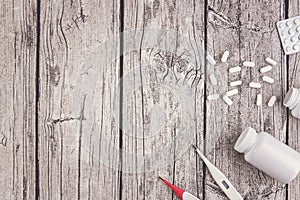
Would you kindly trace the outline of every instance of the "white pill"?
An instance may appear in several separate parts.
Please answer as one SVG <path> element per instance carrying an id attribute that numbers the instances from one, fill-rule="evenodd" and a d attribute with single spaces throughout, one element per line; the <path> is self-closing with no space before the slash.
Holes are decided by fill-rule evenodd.
<path id="1" fill-rule="evenodd" d="M 296 43 L 293 47 L 294 50 L 299 50 L 300 46 L 297 44 Z"/>
<path id="2" fill-rule="evenodd" d="M 292 27 L 292 22 L 289 20 L 286 22 L 286 26 L 290 27 L 291 25 Z"/>
<path id="3" fill-rule="evenodd" d="M 232 96 L 238 94 L 238 89 L 232 89 L 234 90 L 230 90 L 226 92 L 226 96 L 229 96 L 227 97 Z"/>
<path id="4" fill-rule="evenodd" d="M 207 55 L 206 60 L 207 58 L 207 60 L 211 65 L 215 65 L 216 63 L 215 59 L 210 55 Z"/>
<path id="5" fill-rule="evenodd" d="M 291 29 L 288 30 L 288 33 L 292 35 L 293 34 L 295 33 L 295 30 L 291 28 Z"/>
<path id="6" fill-rule="evenodd" d="M 274 66 L 278 63 L 274 60 L 268 57 L 266 57 L 265 60 L 266 62 Z"/>
<path id="7" fill-rule="evenodd" d="M 219 99 L 219 94 L 211 94 L 213 95 L 208 95 L 207 99 L 210 100 L 215 100 Z"/>
<path id="8" fill-rule="evenodd" d="M 229 105 L 229 106 L 233 104 L 233 102 L 228 96 L 224 95 L 223 98 L 224 102 L 228 105 Z"/>
<path id="9" fill-rule="evenodd" d="M 249 86 L 252 88 L 261 88 L 261 84 L 256 82 L 250 82 Z"/>
<path id="10" fill-rule="evenodd" d="M 239 81 L 230 82 L 230 86 L 233 86 L 231 87 L 236 86 L 242 85 L 242 81 L 239 80 Z"/>
<path id="11" fill-rule="evenodd" d="M 226 62 L 229 56 L 229 52 L 227 49 L 226 52 L 225 50 L 222 56 L 221 59 L 222 62 Z"/>
<path id="12" fill-rule="evenodd" d="M 285 38 L 284 40 L 283 38 L 283 43 L 286 44 L 287 44 L 291 41 L 287 38 Z"/>
<path id="13" fill-rule="evenodd" d="M 264 76 L 262 77 L 263 81 L 264 81 L 268 83 L 274 84 L 272 83 L 274 83 L 274 79 L 270 77 L 266 76 Z"/>
<path id="14" fill-rule="evenodd" d="M 268 65 L 260 69 L 261 74 L 262 73 L 265 73 L 272 70 L 272 66 L 270 65 Z"/>
<path id="15" fill-rule="evenodd" d="M 300 19 L 299 18 L 295 18 L 297 19 L 294 19 L 294 24 L 297 24 L 295 25 L 300 24 Z"/>
<path id="16" fill-rule="evenodd" d="M 278 23 L 278 27 L 279 29 L 283 29 L 284 28 L 284 24 L 282 23 Z"/>
<path id="17" fill-rule="evenodd" d="M 238 66 L 236 67 L 229 68 L 229 72 L 232 73 L 238 72 L 241 71 L 241 67 Z"/>
<path id="18" fill-rule="evenodd" d="M 277 99 L 277 97 L 276 96 L 272 96 L 269 101 L 268 103 L 268 107 L 272 107 L 275 103 Z"/>
<path id="19" fill-rule="evenodd" d="M 288 31 L 287 33 L 284 29 L 281 33 L 282 36 L 286 37 L 288 35 Z"/>
<path id="20" fill-rule="evenodd" d="M 217 80 L 214 74 L 211 74 L 210 77 L 210 81 L 213 86 L 217 85 Z"/>
<path id="21" fill-rule="evenodd" d="M 297 32 L 300 32 L 300 27 L 299 25 L 296 29 Z"/>
<path id="22" fill-rule="evenodd" d="M 256 100 L 256 104 L 257 106 L 261 106 L 262 104 L 262 95 L 260 94 L 258 94 Z"/>
<path id="23" fill-rule="evenodd" d="M 295 43 L 298 39 L 296 36 L 292 36 L 294 37 L 291 37 L 290 41 L 291 39 L 291 42 Z"/>
<path id="24" fill-rule="evenodd" d="M 255 67 L 255 63 L 250 61 L 244 61 L 243 64 L 243 66 L 248 67 Z"/>

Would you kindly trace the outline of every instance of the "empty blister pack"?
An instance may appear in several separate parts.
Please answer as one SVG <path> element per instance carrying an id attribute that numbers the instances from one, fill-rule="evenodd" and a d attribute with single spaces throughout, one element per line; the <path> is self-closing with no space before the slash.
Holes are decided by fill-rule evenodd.
<path id="1" fill-rule="evenodd" d="M 277 26 L 280 38 L 285 54 L 289 55 L 290 54 L 296 53 L 300 51 L 300 16 L 296 16 L 298 17 L 295 17 L 277 22 Z"/>

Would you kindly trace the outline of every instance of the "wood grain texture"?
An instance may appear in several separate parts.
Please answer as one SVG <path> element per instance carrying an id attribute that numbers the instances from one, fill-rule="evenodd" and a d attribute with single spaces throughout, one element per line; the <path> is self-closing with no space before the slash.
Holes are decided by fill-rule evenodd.
<path id="1" fill-rule="evenodd" d="M 174 184 L 184 188 L 196 195 L 202 197 L 202 169 L 197 166 L 197 160 L 195 152 L 191 149 L 177 152 L 183 152 L 182 158 L 177 156 L 172 146 L 168 147 L 174 141 L 179 140 L 179 135 L 186 134 L 181 131 L 184 121 L 184 115 L 180 110 L 184 104 L 192 104 L 193 115 L 197 115 L 197 129 L 195 125 L 193 130 L 188 129 L 195 141 L 202 141 L 203 133 L 203 87 L 193 74 L 198 73 L 198 79 L 204 71 L 199 55 L 203 57 L 203 34 L 204 4 L 194 1 L 133 1 L 125 3 L 124 12 L 124 28 L 125 32 L 133 31 L 136 43 L 133 47 L 128 46 L 125 40 L 124 45 L 124 77 L 128 77 L 132 72 L 134 81 L 128 87 L 124 86 L 124 118 L 124 124 L 128 123 L 129 128 L 123 131 L 123 141 L 124 151 L 133 154 L 132 158 L 127 160 L 122 166 L 125 170 L 122 175 L 122 199 L 176 199 L 175 194 L 161 181 L 156 177 L 162 176 Z M 193 92 L 197 91 L 197 97 L 182 101 L 179 96 L 180 92 L 169 87 L 168 81 L 176 83 L 182 78 L 186 78 L 190 88 Z M 131 163 L 136 163 L 135 166 L 139 173 L 125 173 Z M 157 34 L 158 29 L 163 29 L 173 33 L 169 35 L 164 32 Z M 148 160 L 148 155 L 153 157 L 157 152 L 157 157 Z M 143 29 L 142 34 L 137 33 L 139 29 Z M 190 65 L 192 68 L 189 75 L 188 69 Z M 197 114 L 194 107 L 197 103 Z M 164 163 L 165 159 L 169 162 Z M 165 157 L 161 154 L 168 155 Z"/>
<path id="2" fill-rule="evenodd" d="M 300 75 L 299 60 L 300 62 L 299 54 L 294 54 L 287 57 L 287 61 L 288 77 L 287 87 L 288 89 L 292 87 L 299 88 L 300 88 Z M 287 125 L 288 127 L 288 141 L 287 141 L 290 146 L 300 152 L 300 120 L 295 118 L 292 116 L 290 111 L 289 110 L 288 117 Z M 289 200 L 298 199 L 300 195 L 300 177 L 298 174 L 298 176 L 288 187 L 288 198 Z M 300 11 L 300 3 L 297 1 L 288 1 L 287 9 L 288 11 L 287 16 L 288 18 L 298 16 Z"/>
<path id="3" fill-rule="evenodd" d="M 99 155 L 93 143 L 88 143 L 84 138 L 89 138 L 89 132 L 83 132 L 86 122 L 91 121 L 88 111 L 94 103 L 101 106 L 95 107 L 103 113 L 99 120 L 104 123 L 99 135 L 109 135 L 111 144 L 118 146 L 118 126 L 113 124 L 109 113 L 112 107 L 113 96 L 110 87 L 114 87 L 118 75 L 119 65 L 110 60 L 109 51 L 102 53 L 108 58 L 102 61 L 107 65 L 107 71 L 99 76 L 94 85 L 98 84 L 102 86 L 97 93 L 105 96 L 92 103 L 86 99 L 94 93 L 85 85 L 80 85 L 86 93 L 86 98 L 82 96 L 79 102 L 74 100 L 79 78 L 87 76 L 94 71 L 81 71 L 83 65 L 89 61 L 93 62 L 94 58 L 87 60 L 93 52 L 111 36 L 119 33 L 119 22 L 118 17 L 119 3 L 115 1 L 46 1 L 41 4 L 41 35 L 40 84 L 39 135 L 40 195 L 40 199 L 119 199 L 118 172 L 99 162 Z M 74 105 L 79 107 L 79 110 L 74 109 Z M 117 57 L 118 51 L 112 53 Z"/>
<path id="4" fill-rule="evenodd" d="M 0 34 L 1 41 L 0 56 L 1 54 L 0 91 L 1 100 L 0 103 L 0 120 L 1 124 L 0 137 L 0 193 L 1 199 L 34 199 L 36 196 L 36 135 L 35 127 L 36 123 L 35 117 L 36 105 L 35 101 L 36 77 L 36 39 L 37 33 L 36 29 L 37 17 L 37 6 L 35 1 L 24 1 L 20 2 L 10 1 L 0 1 L 0 13 L 1 19 L 0 23 L 1 35 Z"/>
<path id="5" fill-rule="evenodd" d="M 215 183 L 203 163 L 189 147 L 189 143 L 197 144 L 209 158 L 232 182 L 245 199 L 297 200 L 300 195 L 300 176 L 289 185 L 282 185 L 250 165 L 233 149 L 235 141 L 244 128 L 251 126 L 258 131 L 266 131 L 300 152 L 299 129 L 300 121 L 291 116 L 290 111 L 282 106 L 283 99 L 290 86 L 300 88 L 299 54 L 284 56 L 275 25 L 278 20 L 299 15 L 300 5 L 298 1 L 286 1 L 232 0 L 228 1 L 210 0 L 204 1 L 154 0 L 134 1 L 114 0 L 90 1 L 80 0 L 21 1 L 5 1 L 0 2 L 1 47 L 0 52 L 2 63 L 0 78 L 0 120 L 1 124 L 0 139 L 0 199 L 147 199 L 178 199 L 172 191 L 158 179 L 159 175 L 203 199 L 227 199 Z M 206 101 L 207 95 L 215 93 L 223 94 L 230 89 L 228 82 L 242 79 L 243 85 L 239 87 L 239 94 L 232 97 L 233 106 L 228 106 L 220 99 L 216 101 Z M 259 69 L 266 64 L 263 59 L 267 56 L 274 58 L 279 64 L 266 74 L 274 79 L 275 83 L 271 85 L 263 82 Z M 242 67 L 241 73 L 229 74 L 228 68 L 242 64 L 246 60 L 253 61 L 258 65 L 254 68 Z M 182 80 L 192 93 L 188 95 L 172 85 L 180 85 Z M 204 59 L 206 54 L 213 55 L 217 62 L 215 66 L 209 65 Z M 248 86 L 250 81 L 262 82 L 263 88 L 251 90 Z M 273 108 L 266 107 L 267 102 L 273 94 L 279 98 Z M 220 57 L 225 50 L 230 50 L 228 63 L 220 63 Z M 259 109 L 255 104 L 257 93 L 263 94 L 263 106 Z M 218 86 L 212 86 L 208 79 L 214 73 L 218 80 Z M 185 132 L 180 129 L 189 116 L 192 122 Z M 193 108 L 192 117 L 183 112 L 186 104 Z M 175 156 L 181 144 L 188 147 L 180 151 L 183 155 Z M 180 135 L 189 136 L 188 146 L 185 139 Z M 173 142 L 177 142 L 175 146 L 169 146 Z M 158 33 L 158 29 L 166 30 Z"/>
<path id="6" fill-rule="evenodd" d="M 285 186 L 275 181 L 271 178 L 256 169 L 245 161 L 242 154 L 239 154 L 233 149 L 235 141 L 244 128 L 250 126 L 254 128 L 258 131 L 266 131 L 282 141 L 286 141 L 286 111 L 282 104 L 282 96 L 285 92 L 286 84 L 286 69 L 285 60 L 281 49 L 275 24 L 279 20 L 284 18 L 284 5 L 283 1 L 272 1 L 264 2 L 252 0 L 254 1 L 209 1 L 208 6 L 207 49 L 209 54 L 213 55 L 218 60 L 218 64 L 214 67 L 208 65 L 207 75 L 215 73 L 219 81 L 219 85 L 216 87 L 208 86 L 208 93 L 217 92 L 223 94 L 234 87 L 228 87 L 229 82 L 242 79 L 243 85 L 239 87 L 239 94 L 232 97 L 233 102 L 233 106 L 227 106 L 223 101 L 212 102 L 208 102 L 207 133 L 207 137 L 218 132 L 219 139 L 217 143 L 208 143 L 211 150 L 209 157 L 225 174 L 232 182 L 245 199 L 285 199 L 286 195 L 286 190 Z M 279 62 L 277 66 L 268 75 L 275 79 L 275 83 L 271 85 L 263 82 L 259 69 L 266 64 L 264 60 L 266 56 L 273 58 Z M 208 174 L 206 184 L 206 193 L 207 199 L 227 199 L 215 184 Z M 225 50 L 230 50 L 230 57 L 226 65 L 220 63 L 220 57 Z M 280 98 L 274 107 L 270 108 L 266 105 L 272 94 Z M 230 74 L 227 67 L 239 66 L 243 67 L 241 73 Z M 248 84 L 252 81 L 262 83 L 262 89 L 251 89 Z M 263 95 L 263 106 L 259 108 L 256 104 L 256 97 L 259 93 Z M 244 61 L 252 61 L 256 63 L 256 67 L 252 68 L 242 66 Z"/>

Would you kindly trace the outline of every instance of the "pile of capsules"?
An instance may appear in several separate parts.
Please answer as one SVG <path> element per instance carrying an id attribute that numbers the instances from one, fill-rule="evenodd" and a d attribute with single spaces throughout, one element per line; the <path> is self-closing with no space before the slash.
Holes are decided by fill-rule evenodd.
<path id="1" fill-rule="evenodd" d="M 222 96 L 223 101 L 229 106 L 233 104 L 233 102 L 230 97 L 239 93 L 239 90 L 236 88 L 228 91 L 224 94 Z M 268 64 L 260 69 L 261 74 L 262 73 L 270 72 L 277 63 L 276 61 L 271 58 L 267 57 L 266 56 L 265 60 Z M 262 87 L 261 83 L 257 82 L 249 82 L 249 87 L 258 89 Z M 235 73 L 240 72 L 242 68 L 240 66 L 237 66 L 229 68 L 229 73 Z M 274 79 L 268 76 L 264 75 L 262 78 L 263 81 L 267 83 L 272 84 L 274 83 Z M 209 77 L 210 81 L 213 86 L 216 86 L 218 82 L 216 77 L 213 73 Z M 237 80 L 229 83 L 230 88 L 231 87 L 236 87 L 242 85 L 242 81 L 241 80 Z M 216 100 L 220 98 L 220 94 L 214 93 L 216 94 L 211 94 L 207 96 L 208 101 L 209 100 Z M 225 63 L 228 59 L 229 55 L 229 51 L 226 50 L 223 54 L 221 58 L 221 62 Z M 206 59 L 207 59 L 208 63 L 214 66 L 216 63 L 215 59 L 210 55 L 207 55 Z M 268 102 L 268 106 L 271 107 L 274 105 L 277 99 L 276 96 L 272 96 L 269 100 Z M 257 106 L 261 106 L 262 104 L 262 94 L 257 94 L 256 101 Z M 255 63 L 250 61 L 244 61 L 243 64 L 244 67 L 255 67 Z"/>

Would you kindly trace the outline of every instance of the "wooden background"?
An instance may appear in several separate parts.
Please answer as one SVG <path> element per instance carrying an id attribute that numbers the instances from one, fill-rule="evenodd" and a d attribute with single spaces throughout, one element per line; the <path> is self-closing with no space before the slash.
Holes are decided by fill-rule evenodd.
<path id="1" fill-rule="evenodd" d="M 289 185 L 282 185 L 246 163 L 241 155 L 233 150 L 234 143 L 241 131 L 249 125 L 260 131 L 265 130 L 300 152 L 300 121 L 292 117 L 289 111 L 282 106 L 282 99 L 290 86 L 300 87 L 299 53 L 286 57 L 281 48 L 275 23 L 280 20 L 298 15 L 300 11 L 300 2 L 289 0 L 254 0 L 206 1 L 174 0 L 113 0 L 91 1 L 81 0 L 15 1 L 2 0 L 0 4 L 1 54 L 0 121 L 1 125 L 0 164 L 0 199 L 174 199 L 178 198 L 157 178 L 158 174 L 203 199 L 227 199 L 214 182 L 203 164 L 190 149 L 179 159 L 162 169 L 150 172 L 134 173 L 122 172 L 122 168 L 126 168 L 127 163 L 119 161 L 118 169 L 106 166 L 94 160 L 92 155 L 82 147 L 82 124 L 85 119 L 84 112 L 73 114 L 72 93 L 76 85 L 77 72 L 84 59 L 108 37 L 115 36 L 119 51 L 113 53 L 115 58 L 128 48 L 119 36 L 120 32 L 151 27 L 170 29 L 188 36 L 191 41 L 197 44 L 197 50 L 203 47 L 218 60 L 223 51 L 227 49 L 231 53 L 229 62 L 223 65 L 209 66 L 201 69 L 205 76 L 215 72 L 222 87 L 213 87 L 207 80 L 203 88 L 201 83 L 195 86 L 196 97 L 192 103 L 195 105 L 196 126 L 194 143 L 200 146 L 206 144 L 208 158 L 225 173 L 245 199 L 260 199 L 295 200 L 300 198 L 300 176 Z M 103 75 L 99 108 L 102 114 L 103 134 L 111 138 L 111 143 L 128 151 L 151 151 L 160 149 L 161 142 L 132 139 L 118 130 L 123 121 L 111 121 L 112 96 L 118 79 L 135 65 L 141 63 L 146 55 L 138 50 L 122 56 L 112 64 L 109 59 L 107 74 Z M 273 85 L 264 84 L 261 90 L 254 90 L 245 85 L 241 87 L 240 94 L 233 97 L 234 106 L 229 107 L 221 101 L 214 102 L 205 100 L 205 96 L 214 92 L 228 91 L 227 82 L 240 79 L 247 83 L 261 80 L 258 68 L 252 69 L 243 68 L 242 73 L 233 75 L 228 73 L 228 65 L 240 65 L 245 60 L 251 60 L 262 65 L 265 56 L 269 56 L 278 61 L 278 65 L 268 74 L 276 80 Z M 148 122 L 147 113 L 155 100 L 166 101 L 171 109 L 169 96 L 155 88 L 137 92 L 134 99 L 122 99 L 128 102 L 127 112 L 121 112 L 122 119 L 129 119 L 133 128 L 140 125 L 145 128 Z M 176 132 L 176 127 L 170 123 L 163 139 L 166 143 Z M 260 109 L 254 104 L 257 92 L 262 92 L 265 104 Z M 266 103 L 270 95 L 275 95 L 280 99 L 273 108 L 267 108 Z M 169 64 L 170 55 L 162 54 L 162 60 Z M 210 135 L 217 132 L 221 135 L 215 142 Z M 204 52 L 196 50 L 190 53 L 195 55 Z M 144 162 L 133 157 L 133 161 Z M 138 77 L 135 82 L 141 81 Z"/>

